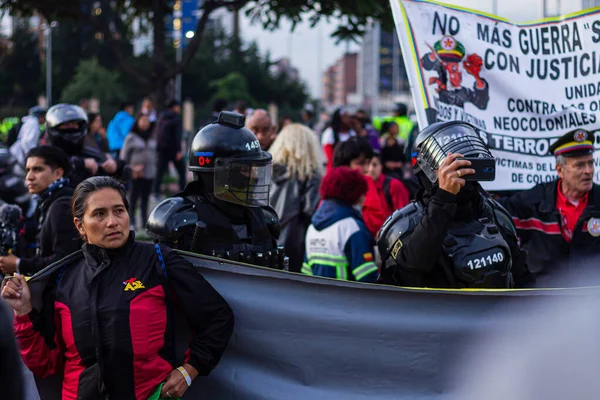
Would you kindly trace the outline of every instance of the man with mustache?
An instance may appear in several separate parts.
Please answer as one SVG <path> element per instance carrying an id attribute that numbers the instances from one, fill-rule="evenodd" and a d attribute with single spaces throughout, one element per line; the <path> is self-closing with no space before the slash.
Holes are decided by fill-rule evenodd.
<path id="1" fill-rule="evenodd" d="M 562 136 L 550 147 L 550 151 L 556 158 L 556 170 L 558 174 L 558 180 L 537 185 L 531 189 L 498 201 L 512 214 L 522 245 L 528 252 L 527 260 L 529 268 L 537 277 L 537 287 L 547 287 L 561 284 L 555 280 L 557 272 L 566 272 L 567 263 L 574 266 L 580 265 L 583 258 L 600 250 L 600 186 L 593 183 L 594 170 L 593 145 L 594 137 L 592 133 L 582 129 L 577 129 Z"/>

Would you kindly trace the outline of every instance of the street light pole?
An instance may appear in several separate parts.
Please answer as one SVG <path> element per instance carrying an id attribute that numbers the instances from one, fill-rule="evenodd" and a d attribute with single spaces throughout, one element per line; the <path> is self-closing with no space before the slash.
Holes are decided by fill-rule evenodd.
<path id="1" fill-rule="evenodd" d="M 46 57 L 46 107 L 49 108 L 52 104 L 52 30 L 57 24 L 56 22 L 52 22 L 44 25 L 44 30 L 45 35 Z"/>
<path id="2" fill-rule="evenodd" d="M 182 77 L 181 73 L 176 74 L 175 91 L 175 99 L 179 102 L 181 103 L 182 95 Z M 181 63 L 182 59 L 182 55 L 183 51 L 182 47 L 181 31 L 179 31 L 179 45 L 176 49 L 176 61 L 178 66 Z"/>
<path id="3" fill-rule="evenodd" d="M 179 65 L 182 60 L 183 49 L 182 20 L 182 5 L 181 0 L 177 0 L 174 5 L 173 20 L 174 43 L 176 54 L 176 64 Z M 176 101 L 181 102 L 182 92 L 182 80 L 181 73 L 178 73 L 175 78 L 175 90 L 174 97 Z"/>

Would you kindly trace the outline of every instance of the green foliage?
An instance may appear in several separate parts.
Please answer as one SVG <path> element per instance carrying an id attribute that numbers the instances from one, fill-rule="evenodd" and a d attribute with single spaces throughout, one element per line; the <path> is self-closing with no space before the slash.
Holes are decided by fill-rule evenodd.
<path id="1" fill-rule="evenodd" d="M 209 23 L 211 13 L 219 9 L 242 10 L 255 22 L 261 23 L 265 29 L 273 30 L 279 28 L 281 20 L 292 21 L 292 31 L 299 22 L 307 21 L 313 26 L 323 19 L 340 21 L 338 28 L 333 34 L 338 42 L 354 40 L 363 34 L 367 23 L 373 19 L 382 21 L 384 30 L 393 30 L 389 0 L 206 0 L 202 1 L 201 16 L 194 37 L 188 44 L 181 63 L 175 63 L 169 52 L 168 39 L 165 34 L 164 17 L 171 14 L 174 1 L 140 0 L 0 0 L 0 14 L 7 11 L 12 15 L 37 13 L 49 20 L 71 21 L 78 28 L 72 33 L 72 42 L 80 40 L 79 47 L 73 47 L 73 53 L 65 56 L 77 57 L 76 62 L 65 62 L 61 59 L 60 71 L 53 72 L 59 78 L 70 76 L 67 70 L 75 68 L 79 60 L 98 54 L 100 64 L 111 69 L 115 65 L 145 91 L 152 92 L 156 102 L 161 105 L 167 96 L 167 87 L 176 75 L 189 69 L 196 53 L 202 46 L 202 40 Z M 223 71 L 236 71 L 247 78 L 248 90 L 259 103 L 268 96 L 267 102 L 274 99 L 279 103 L 285 102 L 295 106 L 304 100 L 304 89 L 298 84 L 289 85 L 289 78 L 276 76 L 274 81 L 264 75 L 264 66 L 269 64 L 269 58 L 258 57 L 259 61 L 251 59 L 248 55 L 256 52 L 251 47 L 244 49 L 234 37 L 226 54 L 230 67 L 218 71 L 224 77 Z M 143 26 L 153 26 L 153 52 L 148 63 L 139 68 L 135 68 L 136 61 L 132 58 L 130 42 L 134 35 L 132 29 L 133 21 L 142 21 Z M 108 47 L 101 46 L 93 54 L 86 53 L 90 34 L 100 33 L 108 43 Z M 209 99 L 213 89 L 204 83 L 202 87 L 203 101 Z M 113 57 L 104 60 L 108 48 Z M 210 76 L 202 82 L 210 82 L 216 77 Z M 67 84 L 58 79 L 59 87 Z M 206 64 L 220 64 L 209 60 Z M 257 93 L 256 88 L 267 89 Z M 214 75 L 212 70 L 205 75 Z M 102 12 L 96 12 L 98 5 Z"/>
<path id="2" fill-rule="evenodd" d="M 82 60 L 78 66 L 74 77 L 62 93 L 61 101 L 65 102 L 76 103 L 83 98 L 98 98 L 101 104 L 113 104 L 124 99 L 124 94 L 119 83 L 119 73 L 110 71 L 100 65 L 97 59 L 95 58 L 88 60 Z"/>
<path id="3" fill-rule="evenodd" d="M 0 86 L 2 95 L 0 101 L 8 106 L 15 105 L 21 105 L 30 107 L 37 104 L 37 97 L 44 92 L 44 87 L 42 79 L 42 69 L 39 56 L 37 40 L 36 36 L 28 29 L 26 21 L 16 18 L 13 21 L 13 33 L 12 38 L 13 46 L 9 49 L 4 49 L 5 54 L 2 58 L 0 66 Z"/>
<path id="4" fill-rule="evenodd" d="M 231 100 L 244 100 L 251 104 L 255 102 L 251 95 L 249 94 L 245 76 L 244 78 L 239 72 L 231 72 L 222 78 L 209 83 L 209 87 L 214 90 L 213 99 L 221 98 Z"/>
<path id="5" fill-rule="evenodd" d="M 183 97 L 191 99 L 199 107 L 209 108 L 211 102 L 219 96 L 215 94 L 215 86 L 209 83 L 219 80 L 235 71 L 245 78 L 245 83 L 247 91 L 252 98 L 248 105 L 255 108 L 259 107 L 264 108 L 271 102 L 275 102 L 279 107 L 289 109 L 300 109 L 304 104 L 307 98 L 307 92 L 305 86 L 300 82 L 291 80 L 286 76 L 273 76 L 269 70 L 273 64 L 268 54 L 261 54 L 258 46 L 254 41 L 247 44 L 241 43 L 234 38 L 229 38 L 224 32 L 218 30 L 208 31 L 196 56 L 183 74 Z M 246 97 L 238 97 L 230 92 L 224 98 L 232 103 L 239 99 L 245 99 Z"/>

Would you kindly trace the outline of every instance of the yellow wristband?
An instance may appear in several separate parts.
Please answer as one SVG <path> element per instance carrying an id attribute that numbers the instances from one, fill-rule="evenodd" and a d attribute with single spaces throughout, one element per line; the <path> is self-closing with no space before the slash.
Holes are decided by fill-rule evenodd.
<path id="1" fill-rule="evenodd" d="M 187 371 L 186 371 L 184 367 L 181 366 L 176 369 L 183 375 L 188 386 L 188 387 L 191 386 L 192 382 L 191 378 Z"/>

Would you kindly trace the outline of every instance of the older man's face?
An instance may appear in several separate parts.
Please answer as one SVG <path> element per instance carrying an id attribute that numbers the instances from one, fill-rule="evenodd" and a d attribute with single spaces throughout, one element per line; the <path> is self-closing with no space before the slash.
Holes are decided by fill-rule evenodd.
<path id="1" fill-rule="evenodd" d="M 248 129 L 250 129 L 256 136 L 263 150 L 267 150 L 274 140 L 274 130 L 272 124 L 271 119 L 268 114 L 258 113 L 258 115 L 252 115 L 247 124 Z"/>

